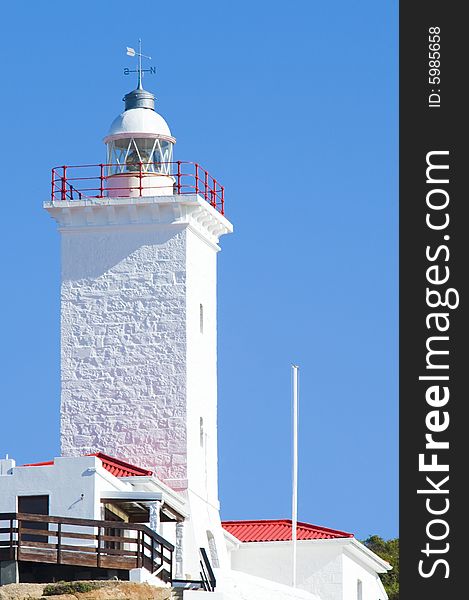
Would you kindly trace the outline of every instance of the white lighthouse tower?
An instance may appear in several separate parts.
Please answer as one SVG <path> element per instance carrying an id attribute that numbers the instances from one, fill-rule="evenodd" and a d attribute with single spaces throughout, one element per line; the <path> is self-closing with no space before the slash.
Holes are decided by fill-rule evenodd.
<path id="1" fill-rule="evenodd" d="M 217 344 L 216 321 L 216 263 L 219 237 L 233 230 L 224 213 L 224 188 L 199 165 L 172 160 L 174 139 L 165 120 L 154 109 L 154 96 L 142 88 L 139 68 L 139 87 L 125 96 L 125 109 L 114 121 L 105 140 L 107 148 L 107 162 L 93 167 L 60 167 L 53 170 L 51 200 L 44 206 L 58 224 L 61 237 L 61 449 L 63 456 L 77 456 L 99 451 L 155 471 L 160 480 L 186 497 L 190 512 L 186 535 L 193 536 L 192 546 L 218 548 L 219 562 L 223 562 L 224 547 L 218 509 L 217 460 Z"/>

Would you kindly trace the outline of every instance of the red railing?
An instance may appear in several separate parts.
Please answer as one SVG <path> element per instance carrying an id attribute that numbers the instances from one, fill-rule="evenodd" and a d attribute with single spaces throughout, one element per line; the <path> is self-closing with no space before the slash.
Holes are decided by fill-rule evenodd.
<path id="1" fill-rule="evenodd" d="M 199 194 L 215 209 L 224 215 L 224 187 L 204 169 L 198 164 L 185 161 L 177 161 L 161 164 L 140 162 L 132 165 L 132 170 L 117 164 L 109 164 L 61 166 L 52 169 L 51 196 L 51 201 L 79 200 L 87 198 L 105 198 L 111 196 L 128 197 L 151 196 L 154 189 L 155 195 L 184 194 Z M 117 173 L 112 171 L 123 170 Z"/>

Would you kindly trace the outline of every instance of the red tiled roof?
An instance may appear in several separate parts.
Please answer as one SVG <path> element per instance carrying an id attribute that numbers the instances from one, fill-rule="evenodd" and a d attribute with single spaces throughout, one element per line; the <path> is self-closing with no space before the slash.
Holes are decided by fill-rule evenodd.
<path id="1" fill-rule="evenodd" d="M 150 476 L 154 473 L 150 470 L 145 469 L 107 455 L 100 452 L 89 454 L 85 456 L 94 456 L 100 459 L 104 468 L 109 472 L 116 477 L 145 476 Z M 33 463 L 22 465 L 23 466 L 46 466 L 53 465 L 55 461 L 46 461 L 48 462 Z"/>
<path id="2" fill-rule="evenodd" d="M 111 457 L 100 452 L 88 455 L 89 456 L 96 456 L 102 461 L 103 467 L 113 475 L 117 477 L 142 476 L 150 476 L 154 473 L 150 470 L 144 469 L 121 460 Z"/>
<path id="3" fill-rule="evenodd" d="M 282 519 L 278 520 L 262 520 L 222 521 L 223 528 L 242 542 L 259 542 L 282 541 L 290 541 L 292 538 L 292 521 L 288 519 Z M 298 522 L 297 527 L 297 540 L 304 540 L 346 538 L 354 537 L 353 534 L 310 524 L 302 522 Z"/>

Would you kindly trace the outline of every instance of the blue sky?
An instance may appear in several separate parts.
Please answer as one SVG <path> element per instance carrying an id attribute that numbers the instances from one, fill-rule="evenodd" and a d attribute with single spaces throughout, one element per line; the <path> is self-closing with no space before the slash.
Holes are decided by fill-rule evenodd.
<path id="1" fill-rule="evenodd" d="M 106 159 L 102 139 L 111 121 L 122 110 L 121 98 L 135 83 L 121 72 L 130 62 L 124 51 L 141 37 L 158 75 L 145 78 L 145 86 L 157 95 L 157 110 L 167 119 L 177 140 L 176 159 L 200 162 L 226 186 L 226 212 L 236 231 L 223 239 L 219 263 L 219 443 L 220 491 L 223 518 L 281 518 L 290 516 L 290 362 L 301 365 L 299 519 L 354 532 L 359 539 L 375 533 L 389 538 L 398 535 L 397 500 L 397 330 L 397 215 L 397 2 L 372 1 L 217 2 L 139 3 L 82 0 L 78 2 L 8 3 L 2 10 L 3 89 L 2 106 L 2 256 L 0 419 L 0 454 L 8 453 L 20 462 L 48 459 L 59 453 L 59 238 L 54 225 L 40 206 L 49 195 L 50 167 L 62 164 L 100 163 Z"/>

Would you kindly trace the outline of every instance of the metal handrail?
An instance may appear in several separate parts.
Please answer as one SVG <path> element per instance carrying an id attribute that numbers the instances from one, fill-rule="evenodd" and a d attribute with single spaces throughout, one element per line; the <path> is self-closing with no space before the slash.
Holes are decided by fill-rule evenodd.
<path id="1" fill-rule="evenodd" d="M 201 575 L 203 583 L 204 590 L 211 592 L 215 591 L 216 585 L 216 579 L 210 562 L 205 548 L 200 548 L 200 553 L 201 559 L 200 563 L 201 569 Z"/>
<path id="2" fill-rule="evenodd" d="M 205 548 L 199 548 L 200 560 L 199 562 L 200 566 L 200 579 L 173 579 L 172 583 L 178 587 L 182 586 L 183 587 L 189 586 L 189 589 L 198 589 L 210 592 L 214 592 L 216 587 L 216 579 L 209 559 Z"/>
<path id="3" fill-rule="evenodd" d="M 84 198 L 108 198 L 110 192 L 114 193 L 118 192 L 123 197 L 149 195 L 152 189 L 162 189 L 157 185 L 151 186 L 153 177 L 156 184 L 158 178 L 165 177 L 171 180 L 166 187 L 171 187 L 171 194 L 199 194 L 215 209 L 224 215 L 224 187 L 199 164 L 188 161 L 175 161 L 162 163 L 142 162 L 133 164 L 136 170 L 127 170 L 119 173 L 109 174 L 110 169 L 124 167 L 118 163 L 109 163 L 57 166 L 52 169 L 51 188 L 51 202 L 80 200 Z M 136 183 L 132 184 L 127 181 L 120 187 L 115 185 L 119 178 L 125 176 L 129 178 L 136 178 Z M 148 172 L 149 167 L 156 167 L 156 171 Z"/>

